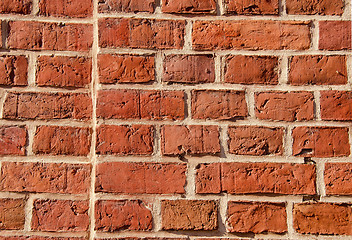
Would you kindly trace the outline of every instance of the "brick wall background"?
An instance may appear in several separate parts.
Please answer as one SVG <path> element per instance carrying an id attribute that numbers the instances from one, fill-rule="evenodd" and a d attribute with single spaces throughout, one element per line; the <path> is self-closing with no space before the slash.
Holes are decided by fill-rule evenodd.
<path id="1" fill-rule="evenodd" d="M 334 0 L 71 0 L 0 0 L 1 37 L 0 70 L 0 239 L 20 240 L 115 239 L 191 240 L 222 239 L 350 239 L 352 234 L 352 163 L 351 159 L 352 119 L 351 5 L 349 1 Z"/>

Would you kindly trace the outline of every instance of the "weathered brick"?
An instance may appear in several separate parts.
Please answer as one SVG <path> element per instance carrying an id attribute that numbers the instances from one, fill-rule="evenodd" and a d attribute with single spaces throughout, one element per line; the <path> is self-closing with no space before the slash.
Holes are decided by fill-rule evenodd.
<path id="1" fill-rule="evenodd" d="M 324 50 L 343 50 L 347 49 L 348 50 L 352 49 L 351 46 L 351 21 L 323 21 L 319 22 L 319 49 Z"/>
<path id="2" fill-rule="evenodd" d="M 327 195 L 352 195 L 352 163 L 349 163 L 346 162 L 342 163 L 326 163 L 325 165 L 324 178 L 325 186 L 325 190 Z"/>
<path id="3" fill-rule="evenodd" d="M 83 0 L 85 1 L 79 0 L 39 0 L 39 15 L 44 16 L 67 17 L 77 17 L 82 18 L 91 17 L 93 12 L 93 5 L 92 0 Z"/>
<path id="4" fill-rule="evenodd" d="M 181 91 L 168 91 L 146 90 L 106 90 L 104 91 L 100 91 L 98 95 L 97 110 L 97 116 L 106 119 L 141 119 L 162 120 L 166 119 L 175 120 L 180 120 L 184 119 L 185 113 L 184 93 Z"/>
<path id="5" fill-rule="evenodd" d="M 350 156 L 350 147 L 348 133 L 348 128 L 340 127 L 297 127 L 292 130 L 293 143 L 293 147 L 292 151 L 294 156 L 305 157 L 335 157 Z"/>
<path id="6" fill-rule="evenodd" d="M 227 212 L 228 217 L 227 219 L 227 223 L 229 226 L 229 232 L 238 233 L 265 233 L 269 232 L 274 233 L 283 233 L 287 232 L 287 217 L 285 203 L 256 202 L 229 202 Z"/>
<path id="7" fill-rule="evenodd" d="M 3 111 L 3 118 L 8 119 L 14 119 L 18 120 L 27 119 L 37 120 L 41 119 L 45 120 L 54 119 L 68 119 L 87 120 L 91 118 L 92 108 L 92 102 L 90 97 L 88 94 L 78 93 L 54 93 L 32 92 L 9 92 L 6 97 Z"/>
<path id="8" fill-rule="evenodd" d="M 320 102 L 321 106 L 321 118 L 324 120 L 352 121 L 352 91 L 322 91 L 321 94 Z"/>
<path id="9" fill-rule="evenodd" d="M 122 230 L 147 231 L 153 229 L 153 219 L 151 211 L 146 205 L 147 204 L 139 200 L 105 200 L 103 201 L 97 201 L 95 207 L 95 230 L 99 231 L 108 232 L 112 232 Z"/>
<path id="10" fill-rule="evenodd" d="M 163 81 L 173 83 L 186 83 L 190 84 L 207 83 L 211 83 L 215 81 L 215 65 L 214 60 L 212 55 L 167 55 L 164 60 L 164 66 Z"/>
<path id="11" fill-rule="evenodd" d="M 314 0 L 310 1 L 302 0 L 287 0 L 286 3 L 287 14 L 307 14 L 311 15 L 315 14 L 326 15 L 342 15 L 344 10 L 344 1 L 342 0 Z"/>
<path id="12" fill-rule="evenodd" d="M 154 56 L 146 55 L 116 55 L 104 54 L 102 55 L 98 55 L 99 81 L 99 82 L 104 84 L 127 83 L 145 83 L 150 82 L 155 80 L 155 69 Z"/>
<path id="13" fill-rule="evenodd" d="M 99 46 L 103 48 L 111 48 L 115 47 L 119 48 L 123 47 L 153 49 L 182 49 L 184 42 L 183 38 L 184 36 L 185 21 L 181 20 L 169 20 L 147 19 L 107 18 L 99 20 Z"/>
<path id="14" fill-rule="evenodd" d="M 225 83 L 242 84 L 264 84 L 273 85 L 278 84 L 278 58 L 271 56 L 249 56 L 238 55 L 227 57 L 225 61 Z"/>
<path id="15" fill-rule="evenodd" d="M 279 1 L 277 0 L 265 1 L 267 0 L 258 0 L 254 1 L 248 0 L 225 0 L 225 6 L 227 10 L 228 13 L 233 14 L 244 15 L 242 14 L 249 15 L 278 15 L 279 13 Z"/>
<path id="16" fill-rule="evenodd" d="M 293 215 L 294 218 L 293 221 L 294 228 L 297 232 L 307 234 L 325 234 L 334 235 L 338 234 L 345 235 L 352 235 L 352 210 L 351 206 L 346 204 L 326 203 L 301 203 L 299 204 L 294 204 Z"/>
<path id="17" fill-rule="evenodd" d="M 32 0 L 2 0 L 0 3 L 0 13 L 3 14 L 30 14 L 31 12 L 32 4 Z"/>
<path id="18" fill-rule="evenodd" d="M 283 155 L 283 128 L 256 127 L 258 126 L 237 126 L 235 127 L 229 127 L 228 132 L 229 138 L 228 142 L 229 148 L 229 152 L 234 154 L 243 155 L 259 155 L 257 156 L 274 154 L 277 155 Z"/>
<path id="19" fill-rule="evenodd" d="M 35 137 L 34 135 L 33 152 L 36 154 L 66 155 L 82 156 L 88 155 L 90 151 L 91 139 L 91 129 L 87 128 L 67 127 L 59 126 L 39 126 L 36 130 Z"/>
<path id="20" fill-rule="evenodd" d="M 123 162 L 107 162 L 105 163 L 101 163 L 97 165 L 96 186 L 96 192 L 110 192 L 114 193 L 137 194 L 143 193 L 152 194 L 166 194 L 185 193 L 184 187 L 186 183 L 186 164 L 166 163 L 143 163 L 129 162 L 131 163 Z"/>
<path id="21" fill-rule="evenodd" d="M 219 128 L 216 126 L 194 125 L 185 126 L 177 125 L 171 126 L 163 126 L 161 132 L 161 149 L 163 155 L 180 155 L 189 154 L 194 155 L 201 154 L 215 154 L 220 153 L 219 132 Z"/>
<path id="22" fill-rule="evenodd" d="M 47 200 L 35 199 L 33 205 L 33 213 L 31 226 L 32 230 L 39 231 L 63 231 L 72 232 L 87 231 L 89 226 L 89 201 L 56 200 Z"/>
<path id="23" fill-rule="evenodd" d="M 155 0 L 101 0 L 98 2 L 98 6 L 99 12 L 109 13 L 116 12 L 150 12 L 150 13 L 154 12 L 155 2 Z"/>
<path id="24" fill-rule="evenodd" d="M 13 49 L 38 50 L 55 50 L 78 51 L 87 51 L 91 48 L 93 40 L 93 25 L 88 24 L 65 23 L 65 24 L 46 22 L 24 21 L 9 21 L 9 32 L 7 40 L 7 44 L 8 48 Z"/>
<path id="25" fill-rule="evenodd" d="M 258 50 L 262 49 L 267 50 L 278 50 L 282 49 L 297 50 L 304 50 L 310 48 L 310 29 L 308 22 L 292 21 L 266 21 L 239 20 L 219 21 L 195 21 L 193 25 L 192 42 L 193 40 L 193 48 L 197 50 L 216 50 L 237 49 Z"/>
<path id="26" fill-rule="evenodd" d="M 6 237 L 0 237 L 0 240 L 85 240 L 85 238 L 73 237 L 56 237 L 38 236 L 10 236 Z"/>
<path id="27" fill-rule="evenodd" d="M 59 87 L 64 87 L 68 88 L 75 87 L 84 87 L 91 83 L 92 67 L 92 62 L 90 58 L 80 57 L 56 56 L 40 56 L 38 59 L 38 63 L 36 77 L 36 82 L 38 86 Z"/>
<path id="28" fill-rule="evenodd" d="M 0 190 L 3 191 L 22 192 L 55 193 L 79 194 L 88 193 L 90 186 L 90 166 L 86 164 L 47 163 L 21 162 L 3 162 L 1 167 L 0 184 Z"/>
<path id="29" fill-rule="evenodd" d="M 297 121 L 314 120 L 314 98 L 313 93 L 309 92 L 286 92 L 276 91 L 274 92 L 260 92 L 255 94 L 255 113 L 257 118 L 262 119 L 269 120 L 292 121 Z"/>
<path id="30" fill-rule="evenodd" d="M 289 83 L 293 85 L 330 85 L 347 84 L 347 73 L 346 56 L 326 56 L 322 55 L 314 56 L 309 56 L 296 56 L 292 57 L 290 62 Z"/>
<path id="31" fill-rule="evenodd" d="M 1 198 L 0 201 L 0 230 L 20 230 L 24 228 L 25 218 L 25 203 L 24 199 L 19 199 Z"/>
<path id="32" fill-rule="evenodd" d="M 132 126 L 122 125 L 117 126 L 109 125 L 100 125 L 97 130 L 97 134 L 96 153 L 99 154 L 127 155 L 151 155 L 153 152 L 153 127 L 149 125 L 130 125 Z"/>
<path id="33" fill-rule="evenodd" d="M 216 11 L 216 1 L 214 0 L 164 0 L 163 3 L 162 8 L 162 12 L 167 13 L 181 13 L 179 14 L 188 13 L 196 14 L 199 13 L 209 13 L 214 14 Z"/>
<path id="34" fill-rule="evenodd" d="M 0 86 L 26 86 L 28 82 L 27 83 L 28 62 L 27 58 L 24 56 L 1 56 L 0 59 Z"/>
<path id="35" fill-rule="evenodd" d="M 27 130 L 25 127 L 15 126 L 1 126 L 0 129 L 0 155 L 26 155 L 27 135 Z"/>
<path id="36" fill-rule="evenodd" d="M 217 218 L 218 212 L 217 202 L 210 200 L 163 200 L 161 203 L 162 229 L 167 230 L 216 230 L 218 227 L 218 222 Z"/>

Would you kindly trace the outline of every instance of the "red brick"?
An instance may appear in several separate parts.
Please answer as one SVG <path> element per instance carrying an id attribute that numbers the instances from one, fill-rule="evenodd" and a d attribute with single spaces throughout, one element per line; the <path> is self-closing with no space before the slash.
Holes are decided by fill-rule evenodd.
<path id="1" fill-rule="evenodd" d="M 1 237 L 0 235 L 0 240 L 84 240 L 87 238 L 70 237 L 57 237 L 33 236 L 32 237 L 28 236 L 15 236 Z"/>
<path id="2" fill-rule="evenodd" d="M 185 21 L 181 20 L 169 20 L 147 19 L 107 18 L 99 20 L 99 46 L 103 48 L 124 48 L 128 47 L 132 48 L 157 49 L 182 49 L 184 42 L 183 38 L 184 36 Z"/>
<path id="3" fill-rule="evenodd" d="M 32 230 L 39 231 L 63 231 L 72 232 L 87 231 L 89 227 L 89 201 L 56 200 L 44 200 L 36 199 L 33 204 L 33 213 L 31 226 Z"/>
<path id="4" fill-rule="evenodd" d="M 163 81 L 173 83 L 187 83 L 191 84 L 206 83 L 211 83 L 215 81 L 215 65 L 214 60 L 212 55 L 167 55 L 164 60 L 164 68 Z"/>
<path id="5" fill-rule="evenodd" d="M 59 87 L 64 87 L 68 88 L 75 87 L 84 87 L 91 83 L 92 67 L 92 62 L 90 58 L 80 57 L 56 56 L 41 56 L 38 58 L 38 62 L 36 78 L 36 82 L 38 86 Z"/>
<path id="6" fill-rule="evenodd" d="M 306 14 L 311 15 L 315 14 L 324 15 L 342 15 L 344 10 L 344 1 L 342 0 L 314 0 L 310 1 L 302 0 L 287 0 L 286 3 L 287 14 Z"/>
<path id="7" fill-rule="evenodd" d="M 132 126 L 122 125 L 117 126 L 109 125 L 100 125 L 97 130 L 97 136 L 96 153 L 99 154 L 127 155 L 151 155 L 153 152 L 153 127 L 149 125 L 130 125 Z"/>
<path id="8" fill-rule="evenodd" d="M 112 232 L 122 230 L 146 231 L 153 229 L 153 219 L 151 211 L 145 204 L 145 203 L 139 200 L 106 200 L 104 201 L 97 201 L 95 207 L 95 230 L 100 231 L 108 232 Z"/>
<path id="9" fill-rule="evenodd" d="M 99 82 L 104 84 L 127 83 L 145 83 L 150 82 L 155 80 L 155 69 L 154 56 L 146 55 L 115 55 L 105 54 L 103 55 L 98 55 L 99 81 Z"/>
<path id="10" fill-rule="evenodd" d="M 293 214 L 294 220 L 294 228 L 297 232 L 307 234 L 326 234 L 333 235 L 337 234 L 346 235 L 352 235 L 352 210 L 351 206 L 346 204 L 324 203 L 302 203 L 298 204 L 294 204 Z"/>
<path id="11" fill-rule="evenodd" d="M 90 96 L 88 94 L 78 93 L 54 93 L 32 92 L 22 92 L 24 93 L 9 92 L 6 97 L 3 111 L 3 118 L 20 120 L 25 119 L 47 120 L 50 119 L 68 119 L 87 120 L 91 118 L 92 108 L 92 104 Z"/>
<path id="12" fill-rule="evenodd" d="M 1 56 L 0 59 L 0 85 L 5 86 L 25 86 L 28 84 L 27 79 L 28 65 L 28 61 L 26 57 L 24 56 Z"/>
<path id="13" fill-rule="evenodd" d="M 308 22 L 292 21 L 266 21 L 239 20 L 219 21 L 195 21 L 193 25 L 192 42 L 193 40 L 193 48 L 197 50 L 225 50 L 229 49 L 266 50 L 278 50 L 282 49 L 297 50 L 302 50 L 310 48 L 310 30 Z"/>
<path id="14" fill-rule="evenodd" d="M 0 129 L 0 155 L 26 155 L 27 135 L 27 130 L 25 127 L 15 126 L 1 126 Z"/>
<path id="15" fill-rule="evenodd" d="M 7 44 L 8 48 L 13 49 L 38 50 L 55 50 L 78 51 L 87 51 L 91 48 L 93 40 L 93 29 L 92 25 L 86 24 L 65 23 L 65 24 L 45 22 L 23 21 L 9 21 L 9 34 L 7 40 Z"/>
<path id="16" fill-rule="evenodd" d="M 163 200 L 161 203 L 162 229 L 165 230 L 216 230 L 218 227 L 218 222 L 217 218 L 218 212 L 217 202 L 210 200 Z"/>
<path id="17" fill-rule="evenodd" d="M 97 116 L 106 119 L 139 119 L 162 120 L 166 119 L 175 120 L 180 120 L 184 119 L 185 113 L 184 93 L 181 91 L 168 91 L 146 90 L 106 90 L 99 92 L 97 107 Z"/>
<path id="18" fill-rule="evenodd" d="M 343 163 L 326 163 L 325 166 L 324 178 L 325 186 L 325 190 L 327 195 L 352 195 L 352 163 L 348 163 L 347 162 Z"/>
<path id="19" fill-rule="evenodd" d="M 289 83 L 293 85 L 330 85 L 347 84 L 347 73 L 346 56 L 328 56 L 320 55 L 318 56 L 295 56 L 291 58 L 290 64 Z"/>
<path id="20" fill-rule="evenodd" d="M 268 56 L 247 56 L 238 55 L 227 57 L 225 61 L 225 83 L 242 84 L 265 84 L 273 85 L 278 84 L 278 57 Z"/>
<path id="21" fill-rule="evenodd" d="M 326 50 L 339 50 L 352 49 L 351 46 L 351 21 L 323 21 L 319 22 L 319 49 Z"/>
<path id="22" fill-rule="evenodd" d="M 99 12 L 107 13 L 120 12 L 147 12 L 151 13 L 154 12 L 155 2 L 155 0 L 101 0 L 98 2 L 98 6 Z"/>
<path id="23" fill-rule="evenodd" d="M 0 230 L 20 230 L 24 228 L 25 218 L 25 203 L 24 199 L 9 199 L 3 198 L 1 199 L 0 200 Z"/>
<path id="24" fill-rule="evenodd" d="M 219 132 L 219 128 L 216 126 L 194 125 L 185 126 L 177 125 L 171 126 L 163 126 L 161 132 L 161 149 L 163 155 L 178 155 L 189 154 L 194 155 L 201 154 L 215 154 L 220 153 Z"/>
<path id="25" fill-rule="evenodd" d="M 321 106 L 321 118 L 324 120 L 352 121 L 352 91 L 322 91 L 320 100 Z"/>
<path id="26" fill-rule="evenodd" d="M 131 163 L 123 162 L 105 162 L 97 165 L 96 186 L 96 191 L 99 192 L 126 193 L 124 194 L 139 194 L 143 193 L 150 194 L 166 194 L 185 193 L 184 187 L 186 183 L 186 164 L 166 163 L 143 163 L 129 162 Z"/>
<path id="27" fill-rule="evenodd" d="M 335 157 L 350 156 L 350 148 L 348 132 L 348 128 L 338 127 L 297 127 L 292 130 L 293 144 L 293 155 L 301 157 Z"/>
<path id="28" fill-rule="evenodd" d="M 266 155 L 283 155 L 283 128 L 256 127 L 258 126 L 238 126 L 236 127 L 229 127 L 228 133 L 229 137 L 228 146 L 229 144 L 229 152 L 234 154 L 243 155 L 255 155 L 259 156 Z"/>
<path id="29" fill-rule="evenodd" d="M 90 151 L 91 139 L 91 129 L 87 128 L 67 127 L 59 126 L 39 126 L 36 130 L 35 137 L 34 135 L 33 152 L 36 154 L 66 155 L 82 156 L 88 155 Z"/>
<path id="30" fill-rule="evenodd" d="M 219 193 L 226 192 L 232 194 L 297 194 L 312 195 L 316 194 L 315 182 L 316 180 L 315 166 L 306 164 L 272 163 L 215 163 L 211 164 L 202 164 L 197 167 L 196 188 L 196 193 Z"/>
<path id="31" fill-rule="evenodd" d="M 314 120 L 314 98 L 313 93 L 309 92 L 283 92 L 277 91 L 275 92 L 261 92 L 255 94 L 255 109 L 256 117 L 260 119 L 270 120 L 291 121 L 299 121 Z"/>
<path id="32" fill-rule="evenodd" d="M 245 98 L 245 91 L 220 90 L 192 90 L 192 119 L 205 119 L 228 120 L 241 119 L 245 118 L 248 114 L 247 105 Z"/>
<path id="33" fill-rule="evenodd" d="M 188 13 L 196 14 L 199 13 L 209 13 L 214 14 L 216 11 L 216 1 L 214 0 L 194 0 L 196 1 L 190 0 L 164 0 L 163 3 L 162 8 L 162 12 L 167 13 L 181 13 L 179 14 Z"/>
<path id="34" fill-rule="evenodd" d="M 3 14 L 15 14 L 13 13 L 22 14 L 30 14 L 31 12 L 32 4 L 32 0 L 2 0 L 0 3 L 0 13 Z"/>
<path id="35" fill-rule="evenodd" d="M 227 10 L 228 13 L 241 15 L 245 14 L 246 15 L 278 15 L 279 13 L 279 1 L 277 0 L 265 1 L 267 0 L 258 0 L 254 1 L 248 0 L 244 0 L 240 1 L 236 0 L 226 0 L 225 2 L 225 6 Z"/>
<path id="36" fill-rule="evenodd" d="M 229 226 L 229 232 L 238 233 L 265 233 L 269 232 L 274 233 L 283 233 L 287 232 L 287 217 L 285 203 L 256 202 L 229 202 L 227 212 L 228 216 L 227 223 Z"/>
<path id="37" fill-rule="evenodd" d="M 76 164 L 54 163 L 15 162 L 3 162 L 2 164 L 0 180 L 0 190 L 3 191 L 22 192 L 55 193 L 78 194 L 88 193 L 90 186 L 90 166 L 86 164 Z"/>
<path id="38" fill-rule="evenodd" d="M 67 17 L 78 17 L 80 18 L 91 17 L 93 12 L 93 5 L 92 0 L 83 0 L 85 1 L 79 0 L 39 0 L 39 15 L 44 16 Z"/>

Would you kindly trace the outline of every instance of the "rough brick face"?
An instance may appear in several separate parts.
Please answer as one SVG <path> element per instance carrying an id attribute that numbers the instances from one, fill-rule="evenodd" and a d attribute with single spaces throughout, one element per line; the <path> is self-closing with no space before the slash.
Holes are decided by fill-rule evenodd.
<path id="1" fill-rule="evenodd" d="M 351 185 L 352 177 L 352 163 L 328 163 L 326 164 L 325 165 L 324 178 L 325 186 L 325 190 L 327 195 L 352 195 L 352 183 Z"/>
<path id="2" fill-rule="evenodd" d="M 1 126 L 0 129 L 0 155 L 24 155 L 26 154 L 27 134 L 27 130 L 25 127 L 13 126 Z"/>
<path id="3" fill-rule="evenodd" d="M 39 15 L 45 16 L 68 17 L 80 17 L 78 18 L 91 17 L 92 15 L 93 9 L 93 5 L 92 0 L 83 0 L 85 1 L 79 0 L 39 0 Z"/>
<path id="4" fill-rule="evenodd" d="M 28 82 L 27 81 L 27 77 L 28 61 L 26 57 L 24 56 L 4 56 L 0 57 L 0 86 L 26 86 Z"/>
<path id="5" fill-rule="evenodd" d="M 248 15 L 278 15 L 279 13 L 279 1 L 277 0 L 268 1 L 264 0 L 258 0 L 254 1 L 248 0 L 225 0 L 225 5 L 229 14 Z"/>
<path id="6" fill-rule="evenodd" d="M 315 0 L 311 1 L 299 0 L 287 0 L 286 3 L 287 14 L 310 14 L 331 15 L 342 15 L 344 8 L 344 1 L 342 0 Z"/>
<path id="7" fill-rule="evenodd" d="M 352 92 L 350 91 L 322 91 L 320 100 L 321 106 L 321 118 L 324 120 L 352 121 Z"/>
<path id="8" fill-rule="evenodd" d="M 0 3 L 0 13 L 5 14 L 13 13 L 18 14 L 30 14 L 32 6 L 32 0 L 2 0 Z"/>
<path id="9" fill-rule="evenodd" d="M 107 12 L 105 13 L 114 12 L 148 12 L 152 13 L 154 11 L 155 1 L 156 0 L 101 0 L 98 2 L 98 6 L 99 12 Z"/>
<path id="10" fill-rule="evenodd" d="M 166 13 L 215 13 L 216 9 L 216 1 L 214 0 L 198 0 L 194 1 L 190 0 L 165 0 L 162 7 L 162 11 Z"/>
<path id="11" fill-rule="evenodd" d="M 351 49 L 351 21 L 323 21 L 319 22 L 319 33 L 320 31 L 319 40 L 319 49 L 326 50 L 340 50 Z"/>
<path id="12" fill-rule="evenodd" d="M 0 200 L 0 230 L 20 230 L 24 228 L 25 218 L 25 201 L 22 199 L 9 199 L 3 198 L 1 199 Z"/>

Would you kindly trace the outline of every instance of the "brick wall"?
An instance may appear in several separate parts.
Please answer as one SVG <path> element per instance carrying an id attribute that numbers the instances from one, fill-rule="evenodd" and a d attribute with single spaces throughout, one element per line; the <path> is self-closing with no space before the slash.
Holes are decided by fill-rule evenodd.
<path id="1" fill-rule="evenodd" d="M 0 0 L 1 39 L 0 46 L 0 240 L 18 240 L 117 239 L 124 240 L 289 239 L 323 239 L 323 235 L 335 235 L 327 239 L 350 239 L 352 234 L 352 91 L 351 4 L 346 0 L 160 0 Z"/>

